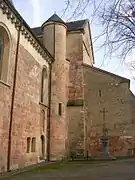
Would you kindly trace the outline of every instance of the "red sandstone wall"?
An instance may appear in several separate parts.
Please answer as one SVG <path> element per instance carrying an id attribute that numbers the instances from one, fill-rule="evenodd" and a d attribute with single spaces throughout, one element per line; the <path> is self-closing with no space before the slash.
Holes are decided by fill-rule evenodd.
<path id="1" fill-rule="evenodd" d="M 12 47 L 10 57 L 10 63 L 8 79 L 7 84 L 5 81 L 5 85 L 1 80 L 0 83 L 0 171 L 6 171 L 7 169 L 7 157 L 8 139 L 9 125 L 9 121 L 11 105 L 11 100 L 12 88 L 13 78 L 14 64 L 15 52 L 16 44 L 14 39 L 12 39 Z"/>
<path id="2" fill-rule="evenodd" d="M 83 59 L 83 37 L 81 32 L 72 32 L 67 34 L 67 60 L 69 60 L 69 82 L 68 89 L 69 93 L 68 94 L 68 98 L 67 117 L 67 129 L 68 135 L 67 146 L 68 156 L 71 152 L 75 152 L 78 153 L 84 150 L 84 122 L 83 103 L 83 69 L 82 65 Z"/>
<path id="3" fill-rule="evenodd" d="M 79 33 L 72 32 L 67 35 L 67 58 L 70 62 L 69 69 L 69 100 L 80 99 L 84 98 L 83 97 L 83 89 L 82 85 L 83 81 L 83 70 L 81 65 L 83 60 L 83 49 L 82 38 L 82 34 L 81 32 Z"/>
<path id="4" fill-rule="evenodd" d="M 117 156 L 121 155 L 122 156 L 131 154 L 131 148 L 133 151 L 134 145 L 134 138 L 135 133 L 131 124 L 131 110 L 130 95 L 129 97 L 130 91 L 128 86 L 128 82 L 122 81 L 122 79 L 118 77 L 110 75 L 106 73 L 97 71 L 87 66 L 84 67 L 84 74 L 85 86 L 84 90 L 85 94 L 86 111 L 85 109 L 86 114 L 87 134 L 86 133 L 87 144 L 87 148 L 90 154 L 94 156 L 101 156 L 101 150 L 100 137 L 102 136 L 103 120 L 103 115 L 100 111 L 104 108 L 107 111 L 105 115 L 105 120 L 106 126 L 108 130 L 109 144 L 109 151 L 111 155 Z M 101 89 L 101 96 L 100 98 L 99 91 Z"/>
<path id="5" fill-rule="evenodd" d="M 40 155 L 40 147 L 41 142 L 40 138 L 41 134 L 41 113 L 42 109 L 44 109 L 46 114 L 47 110 L 40 105 L 39 106 L 40 98 L 41 75 L 42 67 L 32 56 L 22 45 L 20 45 L 19 54 L 18 65 L 17 76 L 16 85 L 15 98 L 14 109 L 13 120 L 12 141 L 12 153 L 11 160 L 12 168 L 18 168 L 31 164 L 38 162 L 38 158 Z M 32 153 L 32 152 L 28 153 L 26 152 L 27 146 L 27 137 L 35 137 L 36 139 L 36 152 Z M 36 72 L 33 72 L 34 68 L 36 69 Z M 47 122 L 47 118 L 45 114 L 45 119 Z"/>

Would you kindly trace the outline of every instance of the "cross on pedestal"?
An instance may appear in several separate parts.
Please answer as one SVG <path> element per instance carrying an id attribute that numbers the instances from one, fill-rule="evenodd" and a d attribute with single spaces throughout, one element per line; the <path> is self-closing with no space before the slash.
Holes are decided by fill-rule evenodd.
<path id="1" fill-rule="evenodd" d="M 104 108 L 99 112 L 103 113 L 103 130 L 102 128 L 103 132 L 102 131 L 103 135 L 102 134 L 100 141 L 101 139 L 103 154 L 104 152 L 104 158 L 107 159 L 108 159 L 109 155 L 108 150 L 108 143 L 107 130 L 105 122 L 106 118 L 105 120 L 106 116 L 106 114 L 108 111 Z"/>
<path id="2" fill-rule="evenodd" d="M 105 122 L 106 118 L 105 120 L 106 117 L 106 113 L 109 112 L 104 108 L 99 112 L 103 113 L 103 135 L 106 135 L 106 129 Z"/>

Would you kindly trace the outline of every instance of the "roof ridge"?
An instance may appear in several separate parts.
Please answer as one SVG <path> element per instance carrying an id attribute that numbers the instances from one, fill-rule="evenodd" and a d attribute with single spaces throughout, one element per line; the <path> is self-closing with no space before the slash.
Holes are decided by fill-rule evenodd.
<path id="1" fill-rule="evenodd" d="M 67 21 L 66 23 L 72 23 L 82 21 L 88 21 L 88 19 L 80 19 L 82 20 L 78 20 L 68 21 L 70 22 Z"/>
<path id="2" fill-rule="evenodd" d="M 86 65 L 88 64 L 83 63 L 83 65 L 95 70 L 98 71 L 111 75 L 116 77 L 124 79 L 128 81 L 129 81 L 131 80 L 127 78 L 113 73 L 99 68 L 94 66 Z"/>

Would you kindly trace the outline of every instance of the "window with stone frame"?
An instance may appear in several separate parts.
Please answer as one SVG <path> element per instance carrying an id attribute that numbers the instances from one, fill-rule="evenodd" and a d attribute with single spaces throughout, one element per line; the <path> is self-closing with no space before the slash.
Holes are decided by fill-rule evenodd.
<path id="1" fill-rule="evenodd" d="M 29 136 L 27 139 L 27 151 L 25 152 L 30 153 L 31 143 L 31 138 Z"/>
<path id="2" fill-rule="evenodd" d="M 41 85 L 41 103 L 46 104 L 44 105 L 48 105 L 48 83 L 47 70 L 44 66 L 42 70 Z"/>
<path id="3" fill-rule="evenodd" d="M 43 109 L 41 112 L 41 128 L 44 133 L 45 130 L 45 111 Z"/>
<path id="4" fill-rule="evenodd" d="M 2 34 L 0 34 L 0 76 L 1 78 L 2 68 L 2 64 L 3 58 L 4 44 L 4 38 Z"/>
<path id="5" fill-rule="evenodd" d="M 31 152 L 36 152 L 36 139 L 37 138 L 33 137 L 31 143 Z"/>
<path id="6" fill-rule="evenodd" d="M 9 59 L 10 45 L 10 41 L 7 29 L 2 25 L 0 25 L 0 80 L 6 82 L 7 82 L 8 74 Z"/>
<path id="7" fill-rule="evenodd" d="M 58 108 L 58 113 L 61 117 L 62 113 L 62 103 L 59 103 Z"/>
<path id="8" fill-rule="evenodd" d="M 102 93 L 101 88 L 98 92 L 100 98 L 101 96 L 102 98 Z"/>

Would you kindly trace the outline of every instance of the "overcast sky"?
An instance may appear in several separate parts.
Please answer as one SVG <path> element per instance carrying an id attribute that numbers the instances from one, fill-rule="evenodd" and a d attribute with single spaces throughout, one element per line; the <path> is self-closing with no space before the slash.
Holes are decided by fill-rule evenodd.
<path id="1" fill-rule="evenodd" d="M 55 11 L 60 17 L 62 14 L 62 10 L 64 6 L 64 0 L 13 0 L 14 4 L 14 5 L 19 12 L 30 26 L 30 27 L 34 27 L 41 26 L 43 22 L 45 22 Z M 95 43 L 94 44 L 95 64 L 95 66 L 99 67 L 103 69 L 117 74 L 130 79 L 131 81 L 131 89 L 135 94 L 135 82 L 134 82 L 132 77 L 135 76 L 135 73 L 132 72 L 125 64 L 125 63 L 122 64 L 118 59 L 114 58 L 112 60 L 106 59 L 104 61 L 104 53 L 102 49 L 97 51 L 97 49 L 102 40 L 100 39 Z M 93 23 L 91 26 L 91 27 L 92 34 L 93 40 L 95 36 L 100 33 L 100 27 L 93 22 Z M 134 56 L 132 55 L 126 60 L 129 61 L 134 61 Z M 82 18 L 89 18 L 89 13 L 88 13 Z M 68 18 L 68 16 L 67 16 L 64 18 L 65 22 Z M 69 15 L 70 17 L 70 12 Z"/>

